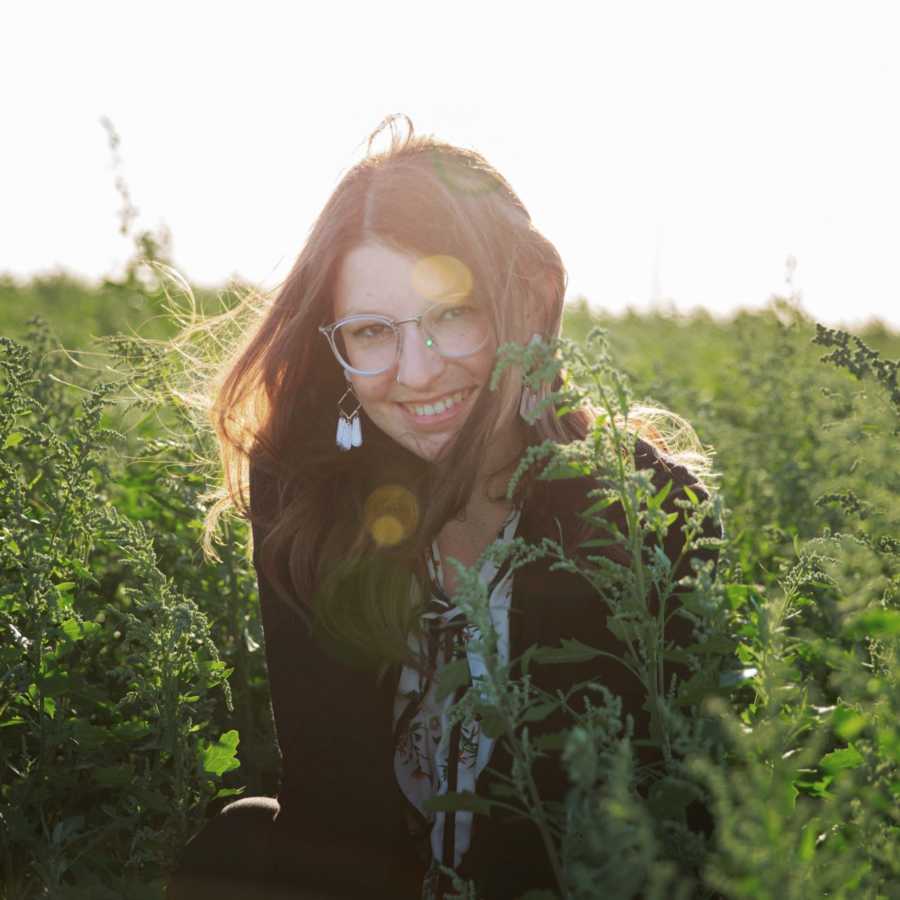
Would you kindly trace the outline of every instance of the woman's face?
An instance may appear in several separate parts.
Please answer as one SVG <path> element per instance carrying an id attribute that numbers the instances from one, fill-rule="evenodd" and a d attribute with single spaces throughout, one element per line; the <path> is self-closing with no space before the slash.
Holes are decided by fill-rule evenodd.
<path id="1" fill-rule="evenodd" d="M 428 342 L 428 337 L 414 321 L 400 325 L 401 347 L 399 361 L 381 375 L 365 376 L 349 373 L 354 390 L 367 417 L 392 439 L 425 460 L 433 461 L 446 449 L 465 423 L 482 391 L 487 390 L 497 349 L 492 328 L 483 347 L 463 358 L 444 358 Z M 344 259 L 336 280 L 333 315 L 335 321 L 354 314 L 380 314 L 396 321 L 416 317 L 434 304 L 469 293 L 471 275 L 463 263 L 448 257 L 417 258 L 376 243 L 364 243 L 351 250 Z M 470 296 L 465 302 L 478 305 Z"/>

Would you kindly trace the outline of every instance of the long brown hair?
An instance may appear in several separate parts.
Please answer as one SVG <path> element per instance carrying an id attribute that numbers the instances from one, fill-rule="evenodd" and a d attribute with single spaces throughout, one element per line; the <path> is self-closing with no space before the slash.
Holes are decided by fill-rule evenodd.
<path id="1" fill-rule="evenodd" d="M 519 398 L 519 373 L 508 369 L 495 392 L 483 391 L 455 442 L 436 464 L 428 464 L 400 447 L 366 421 L 364 446 L 345 454 L 335 447 L 336 402 L 345 389 L 343 376 L 318 328 L 332 319 L 332 287 L 343 259 L 352 248 L 373 239 L 417 256 L 446 255 L 462 261 L 472 273 L 474 288 L 490 309 L 497 342 L 527 342 L 533 331 L 556 337 L 561 325 L 566 276 L 558 251 L 533 225 L 527 210 L 509 184 L 479 153 L 415 134 L 408 117 L 388 117 L 370 137 L 367 154 L 341 180 L 316 221 L 292 269 L 271 303 L 265 304 L 216 381 L 211 413 L 224 473 L 224 485 L 206 518 L 204 547 L 210 552 L 218 518 L 229 506 L 264 527 L 257 562 L 285 602 L 323 623 L 323 630 L 367 661 L 410 661 L 407 635 L 416 622 L 420 559 L 443 525 L 466 506 L 495 421 L 506 421 Z M 586 409 L 558 419 L 551 411 L 529 430 L 528 441 L 569 441 L 586 435 L 592 418 Z M 371 499 L 385 494 L 406 510 L 400 539 L 380 540 L 372 531 Z M 250 480 L 278 486 L 264 505 L 249 491 Z M 375 140 L 389 136 L 388 148 L 375 151 Z M 239 317 L 246 307 L 227 314 Z"/>

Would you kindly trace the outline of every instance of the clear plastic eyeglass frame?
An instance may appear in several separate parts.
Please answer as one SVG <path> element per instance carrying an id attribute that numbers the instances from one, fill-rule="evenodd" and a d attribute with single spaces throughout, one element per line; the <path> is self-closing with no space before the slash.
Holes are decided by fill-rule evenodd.
<path id="1" fill-rule="evenodd" d="M 391 370 L 399 361 L 402 350 L 403 333 L 399 326 L 414 322 L 424 333 L 426 346 L 447 359 L 460 359 L 469 357 L 480 351 L 486 344 L 490 336 L 490 332 L 486 333 L 484 339 L 473 349 L 461 354 L 450 354 L 442 351 L 434 338 L 422 325 L 423 321 L 433 310 L 452 304 L 440 303 L 433 305 L 417 316 L 396 320 L 380 314 L 353 314 L 328 325 L 319 326 L 318 331 L 325 336 L 337 361 L 343 368 L 351 373 L 362 376 L 376 376 Z M 356 321 L 374 321 L 385 324 L 393 330 L 395 338 L 395 356 L 390 364 L 378 370 L 359 370 L 342 357 L 335 339 L 335 331 L 343 325 Z"/>

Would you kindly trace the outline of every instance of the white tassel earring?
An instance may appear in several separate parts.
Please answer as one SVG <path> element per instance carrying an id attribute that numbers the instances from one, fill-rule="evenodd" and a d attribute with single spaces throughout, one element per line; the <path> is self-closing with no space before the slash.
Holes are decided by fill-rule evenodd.
<path id="1" fill-rule="evenodd" d="M 530 389 L 527 385 L 523 385 L 520 398 L 519 415 L 529 426 L 534 424 L 531 417 L 538 402 L 538 398 L 534 391 Z"/>
<path id="2" fill-rule="evenodd" d="M 519 415 L 529 426 L 534 424 L 532 417 L 533 413 L 539 402 L 545 395 L 544 385 L 541 385 L 540 396 L 525 383 L 523 378 L 519 409 Z M 541 344 L 542 339 L 540 334 L 534 333 L 527 347 L 531 347 Z"/>
<path id="3" fill-rule="evenodd" d="M 338 402 L 338 418 L 336 436 L 336 444 L 339 449 L 346 451 L 354 447 L 360 447 L 362 443 L 361 424 L 359 413 L 361 406 L 352 385 L 348 382 L 347 389 Z M 351 402 L 356 404 L 354 409 L 348 414 L 344 409 L 344 403 L 348 396 L 352 398 Z"/>

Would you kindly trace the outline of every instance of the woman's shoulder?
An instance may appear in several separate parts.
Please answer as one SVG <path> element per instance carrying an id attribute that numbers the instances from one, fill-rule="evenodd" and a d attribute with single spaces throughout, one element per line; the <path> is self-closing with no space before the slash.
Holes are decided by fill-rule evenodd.
<path id="1" fill-rule="evenodd" d="M 591 501 L 591 492 L 599 488 L 608 487 L 608 480 L 600 473 L 595 473 L 572 478 L 550 479 L 535 479 L 525 503 L 526 507 L 533 505 L 560 513 L 570 512 L 575 513 L 582 511 Z M 647 441 L 637 438 L 632 458 L 637 471 L 650 470 L 652 482 L 657 491 L 670 482 L 678 494 L 685 487 L 689 487 L 701 500 L 707 498 L 709 492 L 699 477 L 686 466 Z"/>
<path id="2" fill-rule="evenodd" d="M 248 474 L 248 486 L 251 514 L 254 519 L 262 519 L 275 515 L 280 502 L 284 485 L 272 463 L 263 459 L 254 459 L 251 455 Z"/>
<path id="3" fill-rule="evenodd" d="M 592 527 L 584 513 L 598 498 L 597 489 L 610 488 L 609 480 L 597 472 L 573 478 L 537 480 L 533 483 L 524 503 L 519 535 L 532 542 L 546 536 L 560 541 L 570 551 L 591 534 Z M 676 501 L 686 498 L 684 488 L 689 488 L 699 501 L 708 499 L 709 491 L 698 476 L 687 467 L 652 444 L 640 438 L 635 443 L 633 458 L 635 469 L 639 471 L 650 471 L 652 484 L 657 492 L 671 482 L 671 486 L 661 506 L 666 512 L 683 514 Z M 623 532 L 626 526 L 621 503 L 613 503 L 600 514 Z M 714 537 L 722 535 L 721 524 L 710 519 L 704 526 L 704 533 Z M 670 530 L 674 540 L 679 529 L 674 525 Z"/>
<path id="4" fill-rule="evenodd" d="M 700 499 L 706 499 L 709 490 L 704 486 L 699 477 L 686 466 L 680 463 L 649 442 L 638 437 L 635 445 L 634 456 L 635 465 L 637 470 L 652 469 L 652 478 L 654 485 L 658 488 L 662 487 L 671 480 L 674 488 L 690 487 Z"/>

